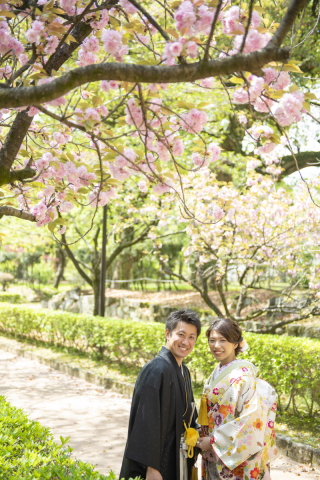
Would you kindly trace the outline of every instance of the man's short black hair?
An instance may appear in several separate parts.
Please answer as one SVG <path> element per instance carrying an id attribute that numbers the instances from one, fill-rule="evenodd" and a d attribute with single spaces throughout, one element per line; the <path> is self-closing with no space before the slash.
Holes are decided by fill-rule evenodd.
<path id="1" fill-rule="evenodd" d="M 196 312 L 195 312 L 190 309 L 183 309 L 172 312 L 166 320 L 166 328 L 169 332 L 170 336 L 172 332 L 176 327 L 179 322 L 184 322 L 195 326 L 197 330 L 197 338 L 201 332 L 201 322 Z"/>

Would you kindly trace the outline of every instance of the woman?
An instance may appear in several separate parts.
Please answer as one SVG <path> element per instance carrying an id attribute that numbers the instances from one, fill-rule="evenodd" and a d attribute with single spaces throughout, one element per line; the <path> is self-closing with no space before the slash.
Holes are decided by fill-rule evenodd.
<path id="1" fill-rule="evenodd" d="M 266 480 L 270 479 L 270 461 L 276 457 L 277 451 L 275 444 L 274 424 L 277 402 L 277 395 L 271 386 L 266 382 L 257 378 L 257 368 L 250 362 L 236 359 L 238 353 L 247 349 L 240 327 L 230 319 L 222 318 L 214 321 L 206 332 L 211 352 L 216 359 L 220 362 L 214 370 L 204 387 L 203 401 L 206 397 L 207 411 L 200 409 L 198 423 L 202 425 L 198 445 L 202 451 L 202 479 L 209 480 Z"/>

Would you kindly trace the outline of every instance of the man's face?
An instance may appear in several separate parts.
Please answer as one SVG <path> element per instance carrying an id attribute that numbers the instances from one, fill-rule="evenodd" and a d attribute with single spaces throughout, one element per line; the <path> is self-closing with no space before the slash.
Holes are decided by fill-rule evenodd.
<path id="1" fill-rule="evenodd" d="M 179 365 L 180 365 L 183 359 L 189 355 L 192 351 L 195 345 L 197 337 L 197 330 L 195 326 L 182 321 L 178 323 L 176 328 L 169 335 L 169 331 L 166 328 L 166 337 L 167 341 L 166 346 L 169 349 L 176 359 Z"/>

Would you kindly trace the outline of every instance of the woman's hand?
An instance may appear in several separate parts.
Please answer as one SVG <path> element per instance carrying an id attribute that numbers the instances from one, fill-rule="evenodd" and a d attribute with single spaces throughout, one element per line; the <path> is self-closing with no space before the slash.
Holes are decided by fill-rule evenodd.
<path id="1" fill-rule="evenodd" d="M 200 437 L 197 442 L 197 447 L 198 445 L 200 449 L 205 452 L 212 449 L 211 442 L 211 437 Z"/>

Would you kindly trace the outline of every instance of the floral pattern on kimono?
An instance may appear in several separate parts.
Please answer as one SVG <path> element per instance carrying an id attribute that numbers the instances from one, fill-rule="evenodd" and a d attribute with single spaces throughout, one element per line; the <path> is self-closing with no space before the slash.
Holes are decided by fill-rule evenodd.
<path id="1" fill-rule="evenodd" d="M 218 372 L 217 382 L 212 389 L 206 384 L 203 392 L 207 394 L 208 427 L 201 427 L 201 436 L 215 437 L 211 452 L 203 452 L 202 471 L 202 480 L 270 480 L 270 461 L 276 458 L 277 452 L 275 441 L 274 423 L 277 404 L 277 395 L 270 385 L 262 380 L 256 378 L 257 368 L 248 361 L 244 367 L 242 362 L 234 362 L 234 368 L 223 377 L 219 375 L 221 368 Z M 217 367 L 211 378 L 217 377 Z"/>

